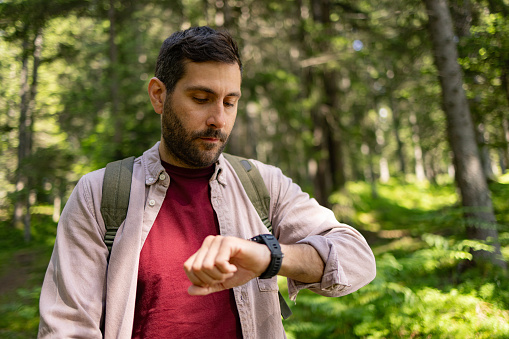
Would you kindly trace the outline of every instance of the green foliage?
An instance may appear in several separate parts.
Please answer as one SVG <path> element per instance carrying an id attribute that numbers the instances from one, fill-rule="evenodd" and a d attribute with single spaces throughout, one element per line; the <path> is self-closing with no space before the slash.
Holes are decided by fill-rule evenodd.
<path id="1" fill-rule="evenodd" d="M 36 337 L 39 321 L 38 303 L 43 278 L 53 246 L 56 230 L 56 224 L 47 216 L 33 215 L 33 241 L 29 244 L 25 243 L 22 231 L 11 228 L 6 222 L 0 223 L 0 338 L 32 338 Z"/>
<path id="2" fill-rule="evenodd" d="M 421 225 L 428 227 L 433 224 L 433 220 L 440 221 L 442 230 L 446 221 L 451 223 L 448 228 L 455 229 L 461 221 L 459 217 L 460 209 L 450 207 L 457 202 L 456 190 L 452 185 L 440 186 L 434 186 L 427 183 L 406 184 L 402 181 L 394 179 L 387 183 L 378 186 L 376 199 L 372 199 L 372 188 L 364 182 L 348 182 L 345 191 L 337 192 L 330 197 L 331 203 L 335 204 L 335 209 L 339 212 L 345 204 L 350 205 L 350 211 L 355 211 L 355 215 L 351 214 L 344 215 L 338 212 L 338 218 L 349 222 L 370 231 L 380 231 L 382 222 L 384 230 L 396 229 L 419 230 Z"/>
<path id="3" fill-rule="evenodd" d="M 19 288 L 16 292 L 15 299 L 0 304 L 0 333 L 3 338 L 32 338 L 36 335 L 39 323 L 39 317 L 38 302 L 41 289 L 39 285 L 30 289 Z"/>
<path id="4" fill-rule="evenodd" d="M 239 41 L 245 68 L 237 129 L 236 149 L 239 153 L 278 165 L 308 191 L 319 190 L 312 161 L 332 169 L 327 175 L 339 182 L 377 179 L 381 174 L 375 163 L 386 160 L 391 176 L 408 179 L 414 177 L 415 147 L 420 146 L 428 180 L 434 181 L 446 172 L 451 161 L 447 143 L 445 120 L 440 108 L 440 90 L 425 28 L 427 16 L 419 0 L 406 1 L 405 6 L 393 1 L 324 2 L 319 5 L 309 1 L 240 1 L 116 1 L 112 12 L 108 1 L 46 0 L 26 0 L 0 2 L 0 79 L 0 122 L 1 140 L 0 205 L 6 206 L 6 194 L 15 191 L 16 151 L 20 99 L 21 55 L 33 52 L 31 48 L 23 49 L 24 38 L 30 43 L 37 29 L 43 28 L 43 44 L 34 112 L 34 129 L 33 152 L 39 161 L 44 159 L 39 149 L 71 150 L 73 157 L 67 192 L 82 174 L 98 168 L 115 159 L 131 155 L 139 155 L 159 139 L 159 116 L 153 112 L 146 94 L 146 84 L 151 77 L 161 42 L 170 32 L 193 25 L 226 26 Z M 479 116 L 483 116 L 493 158 L 505 147 L 502 129 L 507 103 L 501 79 L 507 60 L 507 20 L 503 13 L 491 12 L 485 3 L 476 2 L 473 8 L 475 19 L 471 37 L 462 39 L 460 45 L 465 51 L 462 66 L 474 75 L 466 85 Z M 325 119 L 334 143 L 323 148 L 326 138 L 315 120 L 317 116 Z M 38 181 L 29 188 L 43 192 Z M 382 120 L 378 113 L 383 108 L 389 113 Z M 339 170 L 345 171 L 344 178 L 337 179 Z M 111 50 L 118 52 L 116 60 L 112 59 Z M 326 89 L 328 80 L 335 83 Z M 397 131 L 401 142 L 394 140 Z M 28 71 L 32 68 L 30 55 Z"/>
<path id="5" fill-rule="evenodd" d="M 509 184 L 509 172 L 507 174 L 499 178 L 499 182 L 490 182 L 490 190 L 497 199 L 493 199 L 493 203 L 497 220 L 501 225 L 506 225 L 505 229 L 506 231 L 509 224 L 509 213 L 507 213 L 507 201 L 509 201 L 509 191 L 507 188 Z"/>
<path id="6" fill-rule="evenodd" d="M 457 209 L 450 206 L 455 203 L 454 187 L 450 186 L 428 186 L 393 183 L 378 186 L 379 197 L 372 198 L 370 185 L 363 183 L 349 183 L 347 192 L 337 193 L 330 200 L 343 206 L 335 211 L 350 210 L 349 217 L 365 234 L 375 253 L 377 264 L 377 277 L 370 284 L 351 294 L 337 299 L 325 298 L 306 291 L 299 292 L 296 305 L 292 306 L 294 317 L 284 323 L 289 338 L 446 338 L 505 338 L 509 336 L 509 284 L 506 273 L 492 266 L 465 269 L 472 257 L 469 249 L 485 248 L 486 244 L 465 239 L 462 229 L 450 226 L 460 220 Z M 497 212 L 506 211 L 509 206 L 507 196 L 508 184 L 492 183 L 503 194 L 494 196 Z M 500 240 L 505 250 L 507 260 L 508 235 L 502 232 Z M 500 225 L 500 229 L 507 231 L 507 226 Z"/>

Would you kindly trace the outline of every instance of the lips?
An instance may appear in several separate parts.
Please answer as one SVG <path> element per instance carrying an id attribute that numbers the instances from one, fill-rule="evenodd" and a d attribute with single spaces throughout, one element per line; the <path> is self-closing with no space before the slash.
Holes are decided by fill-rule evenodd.
<path id="1" fill-rule="evenodd" d="M 211 129 L 204 132 L 198 133 L 196 133 L 194 137 L 208 142 L 219 142 L 217 141 L 225 142 L 227 139 L 228 135 L 219 130 L 213 130 Z"/>
<path id="2" fill-rule="evenodd" d="M 202 138 L 204 137 L 200 138 L 202 140 L 207 142 L 211 142 L 215 143 L 220 141 L 220 139 L 216 138 Z"/>

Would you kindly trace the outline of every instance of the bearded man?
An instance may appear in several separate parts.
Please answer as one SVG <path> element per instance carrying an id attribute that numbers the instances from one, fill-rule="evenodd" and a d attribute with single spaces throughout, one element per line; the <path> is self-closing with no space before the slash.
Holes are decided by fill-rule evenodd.
<path id="1" fill-rule="evenodd" d="M 174 34 L 163 42 L 157 62 L 155 73 L 148 86 L 148 93 L 155 112 L 161 115 L 161 140 L 134 161 L 129 205 L 126 218 L 117 232 L 110 255 L 104 241 L 105 224 L 100 211 L 104 169 L 87 174 L 78 183 L 65 207 L 59 225 L 53 254 L 45 277 L 40 300 L 39 338 L 285 338 L 278 298 L 277 274 L 287 278 L 290 298 L 294 301 L 299 290 L 306 288 L 325 296 L 339 297 L 353 292 L 370 282 L 375 276 L 375 258 L 362 235 L 350 226 L 338 222 L 331 211 L 321 206 L 275 167 L 251 160 L 259 171 L 270 194 L 270 217 L 274 236 L 269 247 L 267 232 L 233 168 L 222 153 L 234 125 L 241 93 L 242 67 L 237 45 L 228 33 L 205 27 L 194 27 Z M 283 253 L 274 260 L 274 246 Z"/>

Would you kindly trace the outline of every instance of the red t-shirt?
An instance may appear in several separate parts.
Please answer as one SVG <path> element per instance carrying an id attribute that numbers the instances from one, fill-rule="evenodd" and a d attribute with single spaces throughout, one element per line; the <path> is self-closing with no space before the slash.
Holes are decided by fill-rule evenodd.
<path id="1" fill-rule="evenodd" d="M 217 218 L 210 201 L 209 182 L 215 166 L 204 169 L 185 169 L 162 163 L 171 178 L 164 202 L 154 224 L 151 229 L 140 254 L 140 260 L 133 330 L 132 338 L 164 338 L 168 339 L 215 338 L 242 338 L 240 322 L 232 290 L 227 290 L 204 296 L 190 296 L 186 291 L 191 284 L 184 271 L 183 264 L 192 254 L 198 250 L 206 236 L 220 234 Z"/>

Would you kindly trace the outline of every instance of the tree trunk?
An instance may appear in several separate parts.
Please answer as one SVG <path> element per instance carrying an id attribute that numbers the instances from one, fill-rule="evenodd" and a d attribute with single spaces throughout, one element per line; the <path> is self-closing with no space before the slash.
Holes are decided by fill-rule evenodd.
<path id="1" fill-rule="evenodd" d="M 506 17 L 508 17 L 509 15 L 509 6 L 506 5 L 504 1 L 505 0 L 488 0 L 488 4 L 491 12 L 494 13 L 501 13 Z"/>
<path id="2" fill-rule="evenodd" d="M 446 0 L 423 0 L 428 11 L 429 19 L 429 29 L 435 57 L 435 63 L 439 74 L 439 78 L 442 89 L 443 108 L 447 119 L 447 129 L 449 142 L 453 151 L 457 185 L 461 193 L 461 198 L 467 225 L 467 237 L 487 242 L 494 246 L 494 251 L 473 251 L 475 261 L 487 261 L 504 268 L 508 267 L 501 256 L 498 232 L 489 190 L 484 176 L 467 99 L 462 87 L 463 79 L 460 67 L 457 60 L 458 54 L 454 38 L 451 16 Z"/>
<path id="3" fill-rule="evenodd" d="M 504 145 L 503 154 L 503 164 L 504 164 L 502 172 L 505 173 L 505 169 L 509 168 L 509 116 L 503 114 L 501 118 L 502 122 L 503 136 Z M 502 75 L 502 83 L 507 99 L 509 105 L 509 72 L 504 71 Z"/>
<path id="4" fill-rule="evenodd" d="M 338 80 L 337 72 L 333 70 L 328 70 L 323 73 L 324 90 L 326 98 L 325 99 L 325 104 L 327 108 L 323 110 L 325 115 L 326 124 L 323 126 L 327 128 L 327 148 L 329 163 L 329 170 L 331 178 L 332 190 L 338 190 L 344 187 L 346 180 L 344 165 L 344 157 L 342 141 L 340 121 L 335 118 L 335 114 L 340 110 Z"/>
<path id="5" fill-rule="evenodd" d="M 109 34 L 109 45 L 110 67 L 109 77 L 110 85 L 111 114 L 115 127 L 113 139 L 114 148 L 114 155 L 115 159 L 119 159 L 123 157 L 121 146 L 122 144 L 124 126 L 123 119 L 123 114 L 120 114 L 119 109 L 120 102 L 119 91 L 118 60 L 118 47 L 116 41 L 116 32 L 117 28 L 116 19 L 117 14 L 115 8 L 115 0 L 110 0 L 109 2 L 108 17 L 110 25 Z"/>
<path id="6" fill-rule="evenodd" d="M 415 164 L 415 170 L 416 180 L 421 182 L 426 180 L 426 176 L 424 166 L 423 154 L 420 141 L 420 134 L 419 127 L 417 122 L 417 118 L 414 112 L 410 112 L 409 120 L 411 124 L 412 128 L 412 138 L 414 154 Z"/>
<path id="7" fill-rule="evenodd" d="M 18 166 L 16 176 L 16 196 L 14 205 L 13 226 L 19 229 L 23 229 L 23 216 L 26 211 L 27 205 L 28 179 L 25 172 L 24 166 L 24 162 L 29 153 L 31 118 L 29 110 L 29 82 L 28 69 L 29 41 L 28 32 L 25 31 L 22 45 L 21 76 L 21 81 L 20 96 L 21 100 L 20 105 L 19 128 L 18 136 L 19 140 L 18 149 Z"/>
<path id="8" fill-rule="evenodd" d="M 28 130 L 27 143 L 27 157 L 31 155 L 32 151 L 34 115 L 36 108 L 36 99 L 38 83 L 38 68 L 39 68 L 42 50 L 42 28 L 38 28 L 33 43 L 33 56 L 32 79 L 30 87 L 30 97 L 28 110 L 30 118 L 30 125 Z M 27 243 L 31 240 L 31 207 L 36 201 L 36 195 L 35 190 L 30 190 L 27 192 L 26 213 L 24 219 L 24 238 Z M 28 188 L 32 189 L 33 185 L 28 177 Z M 28 168 L 25 170 L 34 170 Z"/>
<path id="9" fill-rule="evenodd" d="M 311 113 L 313 122 L 313 134 L 314 152 L 317 166 L 314 178 L 314 194 L 317 201 L 324 206 L 329 206 L 328 198 L 331 191 L 332 177 L 331 179 L 330 167 L 328 155 L 327 142 L 329 138 L 329 130 L 327 122 L 323 112 L 319 108 L 315 108 Z"/>
<path id="10" fill-rule="evenodd" d="M 487 138 L 488 136 L 485 130 L 485 127 L 483 123 L 479 123 L 475 129 L 476 133 L 477 142 L 479 146 L 480 156 L 484 174 L 485 174 L 485 178 L 489 181 L 494 181 L 496 178 L 493 169 L 491 156 Z"/>
<path id="11" fill-rule="evenodd" d="M 509 117 L 506 113 L 502 113 L 501 119 L 502 125 L 502 129 L 503 151 L 498 153 L 504 153 L 500 160 L 500 165 L 503 175 L 509 166 Z M 498 56 L 502 60 L 498 60 L 498 64 L 500 65 L 500 69 L 501 73 L 500 78 L 503 90 L 507 100 L 508 105 L 509 103 L 509 67 L 507 57 L 504 61 L 504 53 Z M 503 16 L 507 18 L 509 15 L 509 7 L 503 1 L 499 0 L 488 0 L 488 7 L 491 13 L 502 13 Z"/>
<path id="12" fill-rule="evenodd" d="M 311 157 L 308 162 L 308 170 L 313 183 L 313 191 L 315 199 L 321 204 L 327 206 L 330 189 L 331 180 L 330 171 L 331 167 L 330 163 L 328 146 L 331 141 L 327 124 L 326 112 L 330 107 L 323 108 L 325 106 L 324 100 L 311 107 L 309 112 L 312 122 L 310 128 L 313 134 L 313 144 L 311 148 Z M 311 67 L 304 67 L 302 70 L 302 83 L 304 90 L 302 95 L 306 97 L 311 94 L 317 80 L 321 80 L 324 87 L 328 80 L 324 74 Z M 306 34 L 305 27 L 306 18 L 302 16 L 299 28 L 299 40 L 301 43 L 300 47 L 304 56 L 311 56 L 313 52 L 313 47 L 304 43 Z M 321 20 L 319 4 L 320 0 L 310 2 L 309 8 L 313 16 L 313 21 L 318 22 Z M 302 1 L 297 1 L 297 7 L 300 8 L 306 5 Z M 318 51 L 323 51 L 325 47 L 321 44 Z M 323 97 L 327 96 L 323 93 Z"/>
<path id="13" fill-rule="evenodd" d="M 495 178 L 492 167 L 492 161 L 490 155 L 490 150 L 487 142 L 489 137 L 488 133 L 484 127 L 483 115 L 476 106 L 476 100 L 471 99 L 469 102 L 471 113 L 475 128 L 476 138 L 478 144 L 483 171 L 487 180 L 494 180 Z M 470 0 L 453 0 L 451 3 L 451 16 L 456 34 L 459 38 L 460 41 L 467 37 L 469 37 L 473 19 Z M 474 79 L 479 73 L 470 71 L 464 75 L 468 82 L 474 82 Z M 461 55 L 462 58 L 469 57 L 475 57 L 475 53 L 471 53 L 469 54 Z"/>
<path id="14" fill-rule="evenodd" d="M 363 144 L 358 144 L 366 141 L 365 137 L 361 137 L 360 140 L 345 148 L 346 152 L 348 152 L 348 162 L 350 166 L 351 177 L 350 180 L 355 181 L 363 180 L 366 178 L 365 173 L 365 169 L 364 160 L 365 156 L 363 152 Z M 360 132 L 357 133 L 361 134 L 364 133 L 364 123 L 363 123 L 365 111 L 362 109 L 357 108 L 352 112 L 353 116 L 353 121 L 346 127 L 350 129 L 355 129 Z"/>
<path id="15" fill-rule="evenodd" d="M 399 163 L 400 171 L 403 176 L 406 174 L 406 162 L 404 154 L 404 146 L 400 136 L 400 128 L 401 118 L 399 113 L 399 109 L 394 99 L 394 92 L 390 88 L 389 100 L 392 112 L 393 129 L 394 135 L 396 141 L 397 149 L 397 155 Z"/>
<path id="16" fill-rule="evenodd" d="M 229 3 L 228 4 L 228 0 L 224 0 L 223 2 L 223 6 L 222 11 L 224 19 L 224 23 L 223 24 L 225 28 L 230 29 L 234 26 L 234 20 L 232 14 L 232 10 Z"/>
<path id="17" fill-rule="evenodd" d="M 61 207 L 62 199 L 60 193 L 61 192 L 56 192 L 53 198 L 53 210 L 52 219 L 54 222 L 58 222 L 60 218 L 61 211 Z"/>
<path id="18" fill-rule="evenodd" d="M 318 171 L 315 180 L 315 190 L 319 192 L 320 203 L 328 207 L 328 197 L 333 190 L 342 188 L 345 183 L 344 162 L 342 148 L 341 136 L 337 131 L 341 129 L 339 125 L 339 119 L 334 119 L 334 115 L 339 109 L 339 90 L 337 84 L 338 81 L 337 72 L 324 66 L 322 70 L 318 70 L 317 75 L 321 78 L 323 86 L 323 99 L 312 112 L 314 125 L 314 135 L 315 149 L 318 155 Z M 331 3 L 327 0 L 314 0 L 310 2 L 313 20 L 321 25 L 326 36 L 332 36 L 333 34 L 330 17 L 331 9 Z M 330 43 L 330 39 L 323 39 L 317 43 L 317 48 L 319 52 L 325 54 L 330 52 L 331 48 Z"/>
<path id="19" fill-rule="evenodd" d="M 366 161 L 368 165 L 364 167 L 364 177 L 366 181 L 370 183 L 371 191 L 371 195 L 373 199 L 377 199 L 378 195 L 376 184 L 376 175 L 374 169 L 374 164 L 373 153 L 371 148 L 368 143 L 364 142 L 361 147 L 361 152 L 365 155 Z"/>
<path id="20" fill-rule="evenodd" d="M 38 82 L 38 69 L 40 62 L 42 47 L 42 28 L 38 28 L 36 32 L 35 36 L 31 44 L 29 42 L 28 31 L 25 31 L 25 37 L 23 41 L 23 50 L 21 78 L 21 85 L 20 98 L 21 96 L 19 127 L 18 163 L 17 176 L 17 198 L 15 203 L 13 224 L 17 228 L 24 228 L 24 238 L 27 243 L 31 240 L 31 222 L 30 208 L 36 198 L 31 186 L 33 185 L 27 173 L 30 169 L 26 167 L 25 161 L 31 155 L 32 147 L 34 116 Z M 28 60 L 29 50 L 32 50 L 32 55 L 33 61 L 31 83 L 28 74 Z"/>

